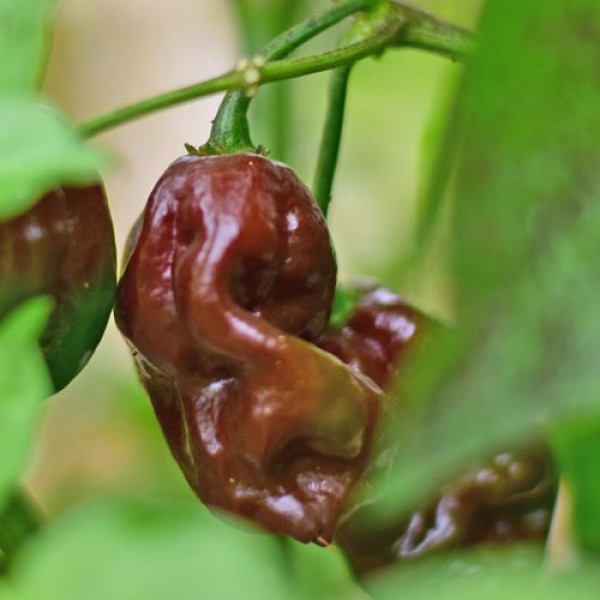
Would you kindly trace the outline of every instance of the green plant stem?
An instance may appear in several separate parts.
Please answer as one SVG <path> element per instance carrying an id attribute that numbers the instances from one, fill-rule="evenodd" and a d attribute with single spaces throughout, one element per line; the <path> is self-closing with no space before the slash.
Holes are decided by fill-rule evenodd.
<path id="1" fill-rule="evenodd" d="M 293 27 L 307 8 L 308 0 L 296 0 L 292 3 L 287 0 L 231 0 L 236 10 L 244 51 L 247 56 L 253 56 L 267 43 L 276 36 Z M 267 143 L 271 156 L 285 163 L 291 162 L 289 155 L 292 124 L 292 99 L 291 82 L 283 81 L 268 86 L 260 92 L 260 102 L 253 101 L 253 112 L 251 120 L 259 138 Z"/>
<path id="2" fill-rule="evenodd" d="M 271 129 L 270 155 L 274 158 L 286 164 L 290 162 L 290 150 L 291 146 L 290 142 L 292 135 L 293 127 L 292 108 L 293 98 L 290 80 L 272 85 L 271 100 L 269 108 L 266 112 L 266 116 L 270 117 Z"/>
<path id="3" fill-rule="evenodd" d="M 325 217 L 327 217 L 329 207 L 331 200 L 333 183 L 338 161 L 343 127 L 346 101 L 349 79 L 353 64 L 335 69 L 331 76 L 325 122 L 319 150 L 313 185 L 313 193 Z M 390 20 L 389 4 L 386 11 L 376 10 L 370 13 L 366 13 L 342 38 L 341 43 L 346 44 L 354 43 L 369 38 L 379 25 L 382 19 Z M 398 13 L 392 13 L 402 26 L 406 25 L 402 16 L 398 17 Z"/>
<path id="4" fill-rule="evenodd" d="M 159 95 L 96 118 L 81 125 L 79 130 L 84 136 L 89 137 L 121 124 L 159 110 L 205 96 L 224 91 L 244 91 L 248 87 L 243 70 L 234 70 L 215 78 Z M 351 15 L 372 5 L 374 0 L 351 0 L 323 12 L 303 22 L 280 35 L 264 47 L 260 55 L 266 60 L 274 61 L 287 55 L 305 42 Z M 272 77 L 268 72 L 276 62 L 261 68 L 261 83 L 305 75 L 294 63 L 289 73 L 278 71 Z M 230 110 L 224 102 L 221 107 L 225 111 Z M 330 67 L 326 66 L 318 70 L 325 70 Z"/>
<path id="5" fill-rule="evenodd" d="M 379 53 L 387 46 L 409 46 L 424 49 L 455 60 L 464 60 L 474 47 L 473 36 L 464 29 L 438 20 L 431 16 L 400 4 L 393 3 L 395 16 L 393 20 L 395 24 L 391 31 L 389 22 L 375 37 L 321 54 L 295 59 L 277 60 L 262 67 L 260 74 L 260 84 L 303 76 L 350 64 L 365 57 Z M 117 126 L 157 111 L 208 95 L 229 90 L 246 90 L 248 86 L 244 70 L 234 70 L 212 79 L 163 94 L 117 110 L 84 123 L 80 127 L 81 135 L 90 137 Z M 351 14 L 373 5 L 372 0 L 356 0 L 339 5 L 335 9 Z M 403 27 L 397 27 L 400 21 L 404 22 Z M 318 16 L 304 23 L 314 22 Z"/>
<path id="6" fill-rule="evenodd" d="M 449 24 L 418 8 L 395 1 L 396 8 L 404 17 L 407 21 L 407 26 L 398 45 L 429 51 L 457 61 L 466 61 L 476 48 L 476 40 L 474 34 L 465 28 Z"/>
<path id="7" fill-rule="evenodd" d="M 23 490 L 17 489 L 9 497 L 0 513 L 0 572 L 6 570 L 22 543 L 40 528 L 42 520 L 40 511 L 33 503 L 31 499 Z"/>
<path id="8" fill-rule="evenodd" d="M 199 150 L 203 154 L 222 154 L 240 151 L 253 151 L 257 150 L 251 140 L 247 117 L 248 108 L 253 96 L 245 91 L 236 90 L 228 92 L 220 106 L 212 127 L 209 141 Z M 348 16 L 373 4 L 373 0 L 352 0 L 308 20 L 294 27 L 277 37 L 265 46 L 259 54 L 264 61 L 273 61 L 284 58 L 305 42 Z M 263 76 L 260 81 L 265 81 Z"/>
<path id="9" fill-rule="evenodd" d="M 338 159 L 342 133 L 348 83 L 352 65 L 348 65 L 337 69 L 331 75 L 326 118 L 319 150 L 313 186 L 313 194 L 325 217 L 327 216 L 332 193 L 333 182 Z"/>
<path id="10" fill-rule="evenodd" d="M 385 22 L 368 38 L 341 48 L 323 53 L 318 55 L 284 61 L 276 61 L 265 65 L 262 70 L 261 82 L 275 81 L 302 74 L 310 74 L 353 63 L 367 56 L 381 52 L 396 36 L 401 25 L 398 21 Z M 248 98 L 243 98 L 242 91 L 231 95 L 231 102 L 223 102 L 215 120 L 215 124 L 208 145 L 218 152 L 228 152 L 244 150 L 254 150 L 254 146 L 250 140 L 246 119 L 239 106 L 238 99 L 242 102 L 247 102 Z"/>
<path id="11" fill-rule="evenodd" d="M 317 15 L 293 27 L 270 42 L 263 48 L 261 55 L 272 61 L 282 58 L 288 55 L 303 43 L 355 13 L 366 10 L 376 4 L 376 0 L 349 0 Z"/>

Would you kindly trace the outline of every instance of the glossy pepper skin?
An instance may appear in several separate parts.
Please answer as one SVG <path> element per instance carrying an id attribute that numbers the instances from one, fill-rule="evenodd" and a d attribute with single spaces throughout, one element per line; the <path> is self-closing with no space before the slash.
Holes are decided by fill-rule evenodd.
<path id="1" fill-rule="evenodd" d="M 209 506 L 243 516 L 271 532 L 285 534 L 305 542 L 329 543 L 339 518 L 368 459 L 380 401 L 380 391 L 372 382 L 313 345 L 328 323 L 335 288 L 336 266 L 326 225 L 310 193 L 288 167 L 254 154 L 238 154 L 208 157 L 186 156 L 176 160 L 159 180 L 129 241 L 130 255 L 119 286 L 115 313 L 117 324 L 130 345 L 141 380 L 147 390 L 171 450 L 196 494 Z"/>
<path id="2" fill-rule="evenodd" d="M 365 284 L 357 290 L 361 296 L 344 326 L 340 328 L 329 327 L 319 338 L 317 343 L 321 348 L 337 357 L 356 371 L 365 375 L 383 389 L 390 389 L 401 366 L 410 354 L 414 354 L 424 344 L 432 329 L 438 325 L 430 318 L 407 303 L 394 293 L 379 286 Z"/>
<path id="3" fill-rule="evenodd" d="M 53 297 L 55 305 L 40 342 L 56 391 L 66 386 L 85 365 L 99 342 L 108 321 L 113 304 L 116 287 L 116 257 L 113 227 L 105 195 L 101 184 L 82 187 L 59 187 L 48 193 L 26 212 L 12 219 L 0 223 L 0 316 L 5 314 L 22 302 L 37 295 L 47 294 Z"/>
<path id="4" fill-rule="evenodd" d="M 358 511 L 349 516 L 339 527 L 337 540 L 347 553 L 354 568 L 359 573 L 364 573 L 385 565 L 420 558 L 445 549 L 483 544 L 501 544 L 522 541 L 543 541 L 547 535 L 556 491 L 556 479 L 550 456 L 540 444 L 533 444 L 515 451 L 501 452 L 472 466 L 443 486 L 427 505 L 384 529 L 375 529 Z M 384 389 L 390 389 L 409 355 L 418 360 L 426 359 L 429 334 L 438 324 L 391 292 L 379 287 L 364 287 L 362 297 L 345 325 L 339 329 L 329 329 L 319 339 L 319 345 L 373 380 Z"/>

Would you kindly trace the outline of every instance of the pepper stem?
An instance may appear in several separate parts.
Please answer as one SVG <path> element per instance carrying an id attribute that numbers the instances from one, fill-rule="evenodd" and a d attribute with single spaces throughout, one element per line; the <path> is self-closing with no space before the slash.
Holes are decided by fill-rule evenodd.
<path id="1" fill-rule="evenodd" d="M 261 70 L 262 82 L 272 82 L 295 78 L 353 63 L 366 57 L 379 54 L 387 47 L 410 47 L 423 49 L 454 60 L 466 61 L 475 48 L 475 37 L 464 28 L 441 21 L 398 0 L 389 0 L 389 6 L 396 14 L 393 20 L 397 21 L 399 16 L 405 17 L 405 25 L 401 30 L 391 31 L 386 27 L 373 39 L 300 59 L 272 60 Z M 244 89 L 244 83 L 238 71 L 233 70 L 214 78 L 161 94 L 121 108 L 95 118 L 80 125 L 78 130 L 82 136 L 88 138 L 155 112 L 195 99 L 227 90 Z M 304 39 L 310 38 L 352 14 L 375 6 L 377 0 L 350 0 L 331 9 L 298 26 L 309 32 L 314 25 L 324 25 Z M 296 47 L 305 41 L 295 42 L 295 27 L 284 34 Z M 332 19 L 328 23 L 325 19 L 326 15 Z"/>
<path id="2" fill-rule="evenodd" d="M 247 115 L 250 99 L 243 92 L 235 91 L 226 94 L 220 106 L 212 127 L 208 142 L 197 150 L 200 155 L 228 154 L 238 152 L 257 152 L 256 148 L 251 140 Z"/>
<path id="3" fill-rule="evenodd" d="M 247 56 L 253 56 L 268 42 L 281 33 L 289 29 L 300 21 L 307 3 L 303 1 L 293 2 L 286 0 L 234 0 L 239 28 L 243 43 L 244 51 Z M 285 163 L 289 162 L 290 137 L 292 126 L 291 105 L 292 103 L 290 81 L 280 81 L 261 90 L 261 103 L 257 108 L 255 104 L 252 116 L 252 128 L 255 136 L 257 128 L 269 143 L 270 155 Z"/>
<path id="4" fill-rule="evenodd" d="M 367 9 L 374 4 L 376 0 L 351 0 L 313 17 L 288 30 L 273 40 L 263 48 L 259 55 L 248 61 L 244 61 L 237 67 L 248 87 L 243 91 L 230 91 L 225 95 L 213 124 L 208 142 L 197 149 L 187 145 L 188 151 L 194 154 L 205 155 L 226 154 L 238 152 L 252 152 L 265 153 L 264 149 L 254 145 L 251 139 L 247 116 L 248 107 L 261 81 L 261 69 L 266 62 L 284 58 L 305 42 L 354 13 Z"/>

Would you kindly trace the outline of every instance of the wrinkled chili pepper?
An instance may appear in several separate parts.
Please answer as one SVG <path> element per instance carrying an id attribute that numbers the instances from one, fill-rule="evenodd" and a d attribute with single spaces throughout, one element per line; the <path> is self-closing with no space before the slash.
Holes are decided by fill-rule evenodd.
<path id="1" fill-rule="evenodd" d="M 113 304 L 116 285 L 116 264 L 113 226 L 104 192 L 100 184 L 83 187 L 59 187 L 48 193 L 26 212 L 0 224 L 0 317 L 25 300 L 37 295 L 47 294 L 53 297 L 55 305 L 40 342 L 56 391 L 66 386 L 88 361 L 104 332 Z"/>
<path id="2" fill-rule="evenodd" d="M 437 325 L 433 320 L 407 303 L 394 293 L 381 287 L 365 284 L 356 288 L 360 297 L 346 323 L 340 328 L 329 327 L 318 339 L 317 344 L 326 351 L 334 355 L 357 371 L 367 376 L 383 389 L 389 389 L 392 385 L 400 367 L 410 354 L 414 354 Z"/>
<path id="3" fill-rule="evenodd" d="M 213 157 L 184 156 L 173 163 L 158 182 L 129 241 L 130 255 L 117 293 L 116 321 L 132 350 L 141 380 L 148 392 L 169 446 L 192 488 L 207 505 L 246 517 L 271 532 L 286 534 L 305 542 L 328 543 L 368 458 L 380 400 L 380 390 L 372 382 L 313 344 L 328 323 L 335 288 L 336 266 L 326 225 L 310 193 L 288 167 L 255 154 L 240 153 Z"/>
<path id="4" fill-rule="evenodd" d="M 498 544 L 522 541 L 543 541 L 547 534 L 556 491 L 556 480 L 550 456 L 541 444 L 532 444 L 526 448 L 498 454 L 477 464 L 444 485 L 426 506 L 384 528 L 376 528 L 357 510 L 339 526 L 337 540 L 347 553 L 355 570 L 362 574 L 390 563 L 420 558 L 444 549 L 482 544 Z M 426 354 L 429 334 L 438 324 L 387 290 L 375 287 L 364 287 L 360 299 L 344 327 L 327 330 L 319 339 L 319 345 L 373 380 L 384 389 L 389 389 L 408 356 L 418 352 Z"/>

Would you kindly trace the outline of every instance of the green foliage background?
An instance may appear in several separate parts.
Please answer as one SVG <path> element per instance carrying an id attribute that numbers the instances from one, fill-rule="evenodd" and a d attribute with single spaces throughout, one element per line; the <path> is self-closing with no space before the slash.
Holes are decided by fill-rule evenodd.
<path id="1" fill-rule="evenodd" d="M 302 546 L 221 523 L 195 501 L 167 454 L 148 404 L 131 376 L 94 364 L 59 402 L 69 415 L 60 422 L 105 438 L 130 461 L 103 483 L 103 473 L 78 474 L 55 497 L 39 498 L 51 514 L 51 525 L 31 540 L 0 587 L 0 598 L 53 600 L 115 598 L 158 600 L 170 594 L 183 598 L 332 598 L 461 597 L 593 597 L 600 575 L 594 558 L 600 542 L 600 495 L 597 477 L 600 413 L 597 406 L 597 358 L 600 345 L 600 269 L 596 254 L 600 229 L 600 166 L 596 147 L 600 132 L 600 11 L 595 0 L 528 0 L 518 3 L 488 0 L 481 13 L 481 47 L 466 69 L 412 50 L 388 51 L 382 59 L 361 62 L 352 75 L 341 160 L 334 193 L 332 227 L 343 274 L 367 273 L 456 324 L 453 334 L 436 339 L 430 354 L 407 370 L 396 393 L 404 407 L 401 421 L 390 420 L 386 440 L 397 450 L 394 465 L 376 480 L 371 518 L 380 521 L 408 510 L 451 472 L 485 452 L 535 436 L 550 442 L 574 500 L 573 529 L 581 556 L 570 572 L 539 566 L 545 558 L 530 550 L 456 554 L 413 566 L 387 570 L 358 588 L 340 552 Z M 54 6 L 49 0 L 0 0 L 0 56 L 12 56 L 0 62 L 0 218 L 7 218 L 27 208 L 38 195 L 60 183 L 88 181 L 103 164 L 97 153 L 88 149 L 72 126 L 36 92 L 45 61 Z M 35 340 L 50 309 L 46 299 L 34 299 L 3 319 L 0 330 L 0 505 L 7 500 L 31 451 L 33 433 L 50 385 Z M 275 158 L 285 159 L 309 182 L 323 114 L 305 98 L 325 98 L 325 75 L 277 85 L 259 95 L 252 113 L 256 139 L 272 147 Z M 237 0 L 247 53 L 324 2 L 296 2 L 292 12 L 285 1 Z M 474 25 L 479 2 L 448 3 L 431 1 L 421 4 L 449 19 Z M 310 47 L 332 43 L 340 32 L 336 30 Z"/>

